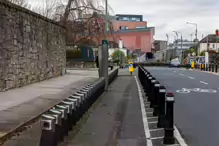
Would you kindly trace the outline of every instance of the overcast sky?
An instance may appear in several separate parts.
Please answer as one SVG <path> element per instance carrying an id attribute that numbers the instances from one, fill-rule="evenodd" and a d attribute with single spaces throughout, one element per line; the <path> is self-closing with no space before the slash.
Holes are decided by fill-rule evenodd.
<path id="1" fill-rule="evenodd" d="M 155 26 L 155 39 L 162 39 L 166 40 L 166 34 L 169 34 L 170 40 L 174 40 L 174 35 L 173 30 L 182 32 L 184 38 L 191 40 L 190 34 L 194 33 L 193 34 L 193 38 L 195 37 L 194 32 L 195 34 L 195 26 L 186 24 L 187 20 L 189 22 L 198 23 L 198 38 L 201 39 L 203 34 L 204 36 L 210 33 L 214 33 L 217 28 L 219 28 L 219 0 L 108 0 L 109 4 L 112 8 L 115 14 L 139 14 L 144 16 L 144 21 L 148 21 L 148 26 Z M 36 0 L 28 0 L 31 1 L 38 1 Z"/>

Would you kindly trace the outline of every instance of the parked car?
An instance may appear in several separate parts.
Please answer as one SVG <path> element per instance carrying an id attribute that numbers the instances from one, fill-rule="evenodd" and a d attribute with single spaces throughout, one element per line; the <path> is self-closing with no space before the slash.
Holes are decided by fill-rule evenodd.
<path id="1" fill-rule="evenodd" d="M 178 67 L 178 69 L 180 65 L 180 61 L 178 60 L 171 60 L 169 66 L 170 67 Z"/>

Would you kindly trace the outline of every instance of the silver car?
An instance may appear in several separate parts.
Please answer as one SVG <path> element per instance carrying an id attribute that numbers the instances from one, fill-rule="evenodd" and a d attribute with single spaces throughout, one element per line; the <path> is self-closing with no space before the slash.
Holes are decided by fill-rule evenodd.
<path id="1" fill-rule="evenodd" d="M 179 67 L 180 65 L 180 64 L 179 60 L 171 60 L 170 65 L 169 63 L 169 67 Z"/>

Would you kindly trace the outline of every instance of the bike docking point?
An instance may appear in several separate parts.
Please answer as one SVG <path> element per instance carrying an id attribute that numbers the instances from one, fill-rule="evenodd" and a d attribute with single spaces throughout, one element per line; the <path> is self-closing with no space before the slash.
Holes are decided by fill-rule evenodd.
<path id="1" fill-rule="evenodd" d="M 158 107 L 158 100 L 159 92 L 160 84 L 157 80 L 154 85 L 154 99 L 152 100 L 153 104 L 154 111 L 153 112 L 153 116 L 158 116 L 158 110 L 159 112 Z"/>
<path id="2" fill-rule="evenodd" d="M 164 133 L 163 143 L 168 145 L 173 144 L 175 144 L 174 131 L 174 97 L 173 93 L 167 93 L 166 98 L 166 124 L 164 130 L 165 130 Z"/>
<path id="3" fill-rule="evenodd" d="M 166 88 L 164 86 L 160 86 L 159 90 L 158 103 L 158 108 L 159 106 L 158 113 L 158 120 L 157 127 L 160 128 L 164 128 L 165 126 L 165 111 L 166 107 L 165 102 L 166 92 Z"/>
<path id="4" fill-rule="evenodd" d="M 58 105 L 66 106 L 67 108 L 67 116 L 68 126 L 68 130 L 72 130 L 73 122 L 73 113 L 72 112 L 74 107 L 74 103 L 72 102 L 63 101 Z"/>
<path id="5" fill-rule="evenodd" d="M 79 120 L 78 116 L 79 102 L 77 99 L 71 98 L 69 97 L 64 100 L 64 101 L 73 103 L 74 105 L 72 111 L 72 119 L 73 121 L 72 126 L 74 126 L 77 122 Z"/>
<path id="6" fill-rule="evenodd" d="M 146 92 L 146 96 L 148 96 L 148 101 L 151 101 L 151 95 L 152 93 L 151 94 L 152 90 L 152 82 L 151 84 L 152 80 L 155 80 L 154 76 L 153 78 L 152 75 L 150 75 L 148 79 L 148 91 Z"/>
<path id="7" fill-rule="evenodd" d="M 63 129 L 62 127 L 63 131 L 62 132 L 64 136 L 67 136 L 68 134 L 68 118 L 67 120 L 68 107 L 60 105 L 56 105 L 53 109 L 57 110 L 61 112 L 62 112 L 62 121 Z"/>
<path id="8" fill-rule="evenodd" d="M 52 116 L 47 114 L 43 114 L 40 122 L 41 127 L 42 131 L 41 138 L 40 137 L 40 142 L 39 146 L 48 146 L 48 143 L 51 146 L 57 146 L 58 144 L 56 130 L 55 128 L 56 118 Z"/>
<path id="9" fill-rule="evenodd" d="M 61 137 L 63 137 L 62 132 L 62 118 L 61 120 L 62 113 L 60 111 L 52 109 L 50 109 L 47 113 L 47 114 L 52 116 L 56 118 L 55 127 L 56 134 L 56 138 L 58 142 L 62 142 L 63 138 Z"/>

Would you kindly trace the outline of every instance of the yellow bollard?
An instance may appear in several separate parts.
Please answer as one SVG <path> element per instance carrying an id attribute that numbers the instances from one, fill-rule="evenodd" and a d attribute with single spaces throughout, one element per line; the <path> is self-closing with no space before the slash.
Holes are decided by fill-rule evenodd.
<path id="1" fill-rule="evenodd" d="M 134 62 L 129 62 L 129 71 L 131 75 L 134 71 Z"/>
<path id="2" fill-rule="evenodd" d="M 193 61 L 191 65 L 191 68 L 195 68 L 195 62 Z"/>

